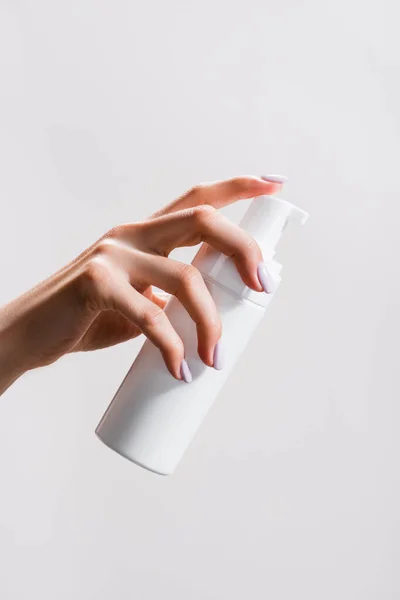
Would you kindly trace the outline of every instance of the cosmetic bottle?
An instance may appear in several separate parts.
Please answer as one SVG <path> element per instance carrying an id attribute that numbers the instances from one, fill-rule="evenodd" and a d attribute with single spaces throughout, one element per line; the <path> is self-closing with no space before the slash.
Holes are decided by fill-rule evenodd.
<path id="1" fill-rule="evenodd" d="M 186 360 L 189 365 L 192 379 L 190 383 L 174 379 L 168 371 L 158 350 L 150 341 L 146 340 L 96 430 L 96 434 L 106 445 L 134 463 L 156 473 L 165 475 L 172 474 L 261 320 L 281 281 L 281 264 L 275 260 L 275 249 L 288 221 L 294 221 L 303 224 L 309 216 L 304 211 L 285 201 L 272 196 L 260 196 L 252 201 L 239 225 L 256 239 L 262 250 L 269 293 L 257 292 L 248 288 L 241 279 L 232 260 L 205 244 L 201 246 L 192 263 L 201 273 L 218 309 L 222 323 L 221 347 L 224 352 L 224 364 L 221 370 L 206 366 L 198 357 L 196 327 L 187 312 L 175 297 L 170 298 L 165 310 L 172 324 L 183 340 Z"/>

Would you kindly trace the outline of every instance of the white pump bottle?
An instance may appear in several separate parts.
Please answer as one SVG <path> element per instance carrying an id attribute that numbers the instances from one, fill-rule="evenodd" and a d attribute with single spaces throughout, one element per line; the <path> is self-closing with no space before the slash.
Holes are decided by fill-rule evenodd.
<path id="1" fill-rule="evenodd" d="M 165 475 L 173 473 L 200 425 L 257 326 L 263 317 L 267 306 L 273 295 L 253 291 L 243 283 L 232 260 L 203 243 L 192 264 L 201 272 L 221 317 L 225 360 L 223 370 L 216 370 L 204 365 L 197 355 L 197 336 L 195 324 L 175 296 L 170 299 L 165 310 L 172 324 L 184 342 L 185 353 L 193 378 L 190 384 L 174 379 L 166 369 L 159 351 L 150 341 L 146 341 L 127 374 L 96 430 L 97 435 L 106 445 L 133 462 L 156 473 Z M 262 196 L 253 200 L 239 225 L 254 237 L 260 245 L 267 268 L 273 279 L 275 292 L 280 282 L 281 265 L 274 260 L 275 248 L 288 221 L 293 220 L 303 224 L 309 215 L 288 202 L 271 196 Z"/>

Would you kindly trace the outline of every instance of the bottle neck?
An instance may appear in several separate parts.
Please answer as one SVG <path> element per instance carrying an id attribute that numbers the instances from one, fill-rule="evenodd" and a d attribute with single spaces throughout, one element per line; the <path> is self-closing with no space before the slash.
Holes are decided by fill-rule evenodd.
<path id="1" fill-rule="evenodd" d="M 251 302 L 265 309 L 273 295 L 255 291 L 249 288 L 242 280 L 232 259 L 215 250 L 206 244 L 203 244 L 194 259 L 192 263 L 201 273 L 205 279 L 224 288 L 237 297 L 239 301 L 244 301 Z M 281 280 L 280 273 L 282 266 L 277 262 L 273 260 L 267 262 L 269 272 L 273 278 L 276 290 Z"/>

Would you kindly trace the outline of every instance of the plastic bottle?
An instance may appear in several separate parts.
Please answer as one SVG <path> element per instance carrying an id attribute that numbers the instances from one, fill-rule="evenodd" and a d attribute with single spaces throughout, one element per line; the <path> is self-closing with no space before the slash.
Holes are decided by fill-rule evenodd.
<path id="1" fill-rule="evenodd" d="M 205 366 L 197 355 L 197 338 L 195 325 L 186 311 L 174 296 L 170 299 L 165 310 L 172 323 L 184 342 L 185 356 L 193 376 L 192 383 L 175 380 L 166 369 L 159 350 L 146 340 L 96 430 L 98 437 L 109 447 L 136 464 L 154 472 L 165 475 L 173 473 L 192 439 L 262 318 L 268 305 L 280 282 L 281 265 L 274 260 L 275 248 L 288 221 L 293 220 L 303 224 L 309 215 L 288 202 L 271 196 L 262 196 L 253 200 L 239 225 L 252 235 L 260 245 L 267 268 L 273 279 L 274 293 L 268 294 L 253 291 L 243 283 L 232 261 L 204 243 L 192 262 L 201 272 L 219 311 L 223 327 L 224 369 L 218 370 Z"/>

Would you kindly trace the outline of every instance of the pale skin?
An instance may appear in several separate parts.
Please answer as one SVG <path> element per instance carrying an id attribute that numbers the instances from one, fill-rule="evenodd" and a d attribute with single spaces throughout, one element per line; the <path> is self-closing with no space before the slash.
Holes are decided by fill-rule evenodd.
<path id="1" fill-rule="evenodd" d="M 253 290 L 264 293 L 257 274 L 257 267 L 263 259 L 260 249 L 254 239 L 221 214 L 218 209 L 233 202 L 265 194 L 275 194 L 282 188 L 280 183 L 269 182 L 257 177 L 248 176 L 196 186 L 145 221 L 117 226 L 108 232 L 70 263 L 26 293 L 0 308 L 0 394 L 27 371 L 53 363 L 67 353 L 100 349 L 120 343 L 143 334 L 160 350 L 168 370 L 178 380 L 182 379 L 181 367 L 185 354 L 184 344 L 164 312 L 165 299 L 158 296 L 151 290 L 153 285 L 178 298 L 196 324 L 199 356 L 207 366 L 213 367 L 215 346 L 222 336 L 220 319 L 213 300 L 199 272 L 195 267 L 170 259 L 169 255 L 174 248 L 194 245 L 205 242 L 233 259 L 244 283 Z"/>

